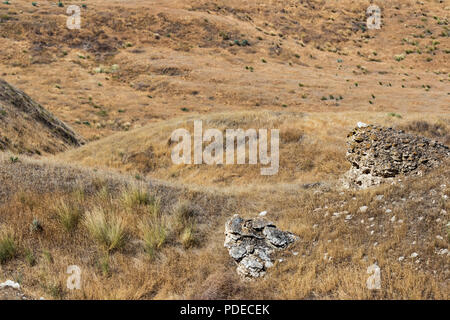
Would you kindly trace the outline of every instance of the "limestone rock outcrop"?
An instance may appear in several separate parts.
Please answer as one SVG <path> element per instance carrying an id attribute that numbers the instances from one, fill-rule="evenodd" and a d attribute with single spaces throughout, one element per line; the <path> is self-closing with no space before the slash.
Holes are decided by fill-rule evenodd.
<path id="1" fill-rule="evenodd" d="M 450 156 L 450 149 L 446 146 L 436 141 L 423 137 L 405 133 L 404 131 L 373 125 L 358 125 L 358 127 L 352 130 L 348 135 L 347 144 L 348 148 L 346 156 L 347 160 L 351 163 L 352 167 L 344 176 L 344 186 L 349 187 L 364 188 L 391 180 L 399 175 L 419 174 L 424 170 L 434 167 L 440 164 L 444 158 Z"/>
<path id="2" fill-rule="evenodd" d="M 284 249 L 297 240 L 297 236 L 289 232 L 281 231 L 271 222 L 262 217 L 258 217 L 254 219 L 242 219 L 239 215 L 235 215 L 225 223 L 225 241 L 224 245 L 228 250 L 231 257 L 238 263 L 237 272 L 244 277 L 249 278 L 256 278 L 264 276 L 268 268 L 272 267 L 274 263 L 273 256 L 276 251 Z"/>

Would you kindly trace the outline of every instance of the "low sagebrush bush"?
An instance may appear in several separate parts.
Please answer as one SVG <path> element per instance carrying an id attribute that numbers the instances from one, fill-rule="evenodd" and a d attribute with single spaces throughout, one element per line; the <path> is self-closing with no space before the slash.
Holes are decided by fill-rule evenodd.
<path id="1" fill-rule="evenodd" d="M 85 214 L 84 224 L 93 238 L 108 251 L 110 251 L 121 248 L 125 243 L 126 238 L 125 233 L 125 226 L 122 218 L 116 214 L 111 213 L 107 213 L 101 208 L 97 208 Z"/>
<path id="2" fill-rule="evenodd" d="M 41 232 L 43 231 L 43 227 L 41 221 L 40 221 L 36 218 L 34 218 L 30 226 L 30 230 L 33 232 Z"/>

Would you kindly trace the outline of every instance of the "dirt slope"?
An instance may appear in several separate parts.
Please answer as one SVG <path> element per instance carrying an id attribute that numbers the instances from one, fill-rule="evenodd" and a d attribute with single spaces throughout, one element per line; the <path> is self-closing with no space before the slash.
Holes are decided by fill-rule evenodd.
<path id="1" fill-rule="evenodd" d="M 59 120 L 52 114 L 37 103 L 32 100 L 29 96 L 22 91 L 10 85 L 5 81 L 0 78 L 0 150 L 5 151 L 10 151 L 16 153 L 36 154 L 49 153 L 55 153 L 63 151 L 71 147 L 84 145 L 84 140 L 65 124 Z"/>

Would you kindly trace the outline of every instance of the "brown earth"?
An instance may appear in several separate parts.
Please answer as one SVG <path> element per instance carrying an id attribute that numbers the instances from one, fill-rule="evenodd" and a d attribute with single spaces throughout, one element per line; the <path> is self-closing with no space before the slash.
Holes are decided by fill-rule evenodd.
<path id="1" fill-rule="evenodd" d="M 80 3 L 65 0 L 62 8 L 53 1 L 11 1 L 0 4 L 0 77 L 30 96 L 85 139 L 88 144 L 49 157 L 43 145 L 49 142 L 40 127 L 27 124 L 27 135 L 14 137 L 24 148 L 6 148 L 14 153 L 0 156 L 0 226 L 0 251 L 13 240 L 15 249 L 0 266 L 2 280 L 21 278 L 23 291 L 29 296 L 59 299 L 180 299 L 187 298 L 210 299 L 449 299 L 448 253 L 450 237 L 448 223 L 449 167 L 447 162 L 420 177 L 397 177 L 402 180 L 365 190 L 340 190 L 337 181 L 351 166 L 345 158 L 346 136 L 358 121 L 399 129 L 436 140 L 448 146 L 450 140 L 449 5 L 443 1 L 380 1 L 382 29 L 369 31 L 365 24 L 368 1 L 290 1 L 253 0 L 181 1 L 92 0 L 81 10 L 82 30 L 66 29 L 67 5 Z M 174 165 L 170 159 L 169 135 L 177 128 L 192 130 L 192 121 L 202 119 L 205 128 L 255 128 L 280 129 L 280 169 L 278 175 L 262 177 L 258 166 Z M 280 229 L 291 231 L 301 237 L 292 250 L 299 253 L 295 256 L 288 252 L 262 280 L 248 285 L 239 281 L 234 264 L 224 247 L 223 225 L 235 213 L 250 219 L 263 209 Z M 111 249 L 111 241 L 94 237 L 93 224 L 104 219 L 127 235 L 117 234 L 117 248 Z M 66 290 L 66 267 L 75 263 L 83 269 L 83 290 Z M 376 262 L 382 270 L 382 290 L 373 292 L 366 289 L 367 267 Z M 13 136 L 13 122 L 9 128 L 2 135 Z M 66 150 L 67 145 L 55 147 L 50 153 Z"/>
<path id="2" fill-rule="evenodd" d="M 36 154 L 61 152 L 71 147 L 84 145 L 84 140 L 65 124 L 56 118 L 41 106 L 35 102 L 23 92 L 13 87 L 0 78 L 0 150 L 6 150 L 18 153 Z"/>

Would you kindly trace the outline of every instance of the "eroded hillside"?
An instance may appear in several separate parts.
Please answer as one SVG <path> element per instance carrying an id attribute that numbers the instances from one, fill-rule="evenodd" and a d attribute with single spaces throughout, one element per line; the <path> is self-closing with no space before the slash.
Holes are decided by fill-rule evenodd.
<path id="1" fill-rule="evenodd" d="M 83 145 L 85 141 L 70 128 L 20 90 L 10 85 L 0 78 L 0 150 L 16 153 L 36 154 L 40 155 L 44 153 L 55 153 L 64 151 L 71 147 L 77 147 Z"/>

